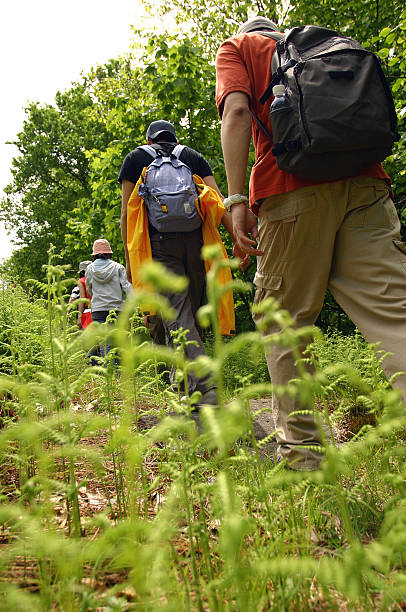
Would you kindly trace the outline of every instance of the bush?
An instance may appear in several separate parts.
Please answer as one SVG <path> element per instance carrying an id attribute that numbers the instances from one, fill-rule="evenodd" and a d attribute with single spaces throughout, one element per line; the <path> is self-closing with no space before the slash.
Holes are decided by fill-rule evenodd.
<path id="1" fill-rule="evenodd" d="M 0 372 L 4 374 L 18 374 L 23 380 L 29 380 L 32 376 L 34 371 L 44 368 L 49 355 L 49 338 L 47 320 L 47 310 L 44 300 L 37 300 L 33 301 L 30 297 L 22 288 L 7 280 L 3 279 L 0 286 Z"/>

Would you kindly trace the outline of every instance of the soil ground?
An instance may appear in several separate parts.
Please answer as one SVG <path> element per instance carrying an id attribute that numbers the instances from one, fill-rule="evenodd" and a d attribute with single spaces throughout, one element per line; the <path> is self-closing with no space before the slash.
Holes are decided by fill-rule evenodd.
<path id="1" fill-rule="evenodd" d="M 250 400 L 250 406 L 253 422 L 253 428 L 256 440 L 259 441 L 263 440 L 269 436 L 272 435 L 275 430 L 274 422 L 272 412 L 272 402 L 271 398 L 263 398 Z M 273 439 L 261 445 L 260 453 L 262 456 L 275 457 L 276 451 L 276 443 L 274 439 Z M 263 410 L 267 408 L 269 410 Z"/>

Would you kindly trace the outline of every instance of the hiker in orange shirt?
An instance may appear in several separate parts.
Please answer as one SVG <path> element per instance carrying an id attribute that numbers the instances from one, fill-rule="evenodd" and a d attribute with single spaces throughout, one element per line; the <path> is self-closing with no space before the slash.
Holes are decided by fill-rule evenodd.
<path id="1" fill-rule="evenodd" d="M 236 243 L 243 252 L 257 257 L 257 270 L 254 281 L 256 288 L 255 304 L 273 296 L 291 315 L 297 327 L 313 325 L 322 307 L 327 287 L 370 343 L 381 342 L 380 348 L 389 353 L 382 365 L 388 376 L 405 370 L 406 358 L 406 245 L 401 240 L 399 219 L 393 202 L 389 178 L 380 163 L 367 164 L 360 170 L 329 180 L 317 177 L 317 171 L 332 171 L 338 165 L 326 163 L 322 155 L 319 167 L 315 165 L 316 178 L 312 179 L 279 169 L 276 157 L 285 142 L 280 143 L 279 150 L 274 147 L 270 117 L 270 101 L 263 95 L 272 82 L 272 67 L 277 41 L 285 39 L 274 22 L 264 17 L 255 17 L 244 23 L 236 34 L 221 45 L 216 58 L 216 102 L 222 123 L 221 137 L 228 184 L 228 196 L 223 203 L 231 212 Z M 317 469 L 322 455 L 316 451 L 321 442 L 312 414 L 297 413 L 304 408 L 298 398 L 286 394 L 272 398 L 279 453 L 296 469 Z M 290 347 L 275 344 L 267 353 L 268 368 L 273 385 L 285 385 L 298 374 Z M 244 194 L 251 137 L 255 145 L 256 161 L 251 171 L 249 195 Z M 310 32 L 315 36 L 328 36 L 328 31 L 308 26 L 296 30 L 298 41 Z M 406 375 L 400 375 L 394 382 L 406 398 Z M 287 151 L 301 152 L 300 139 L 286 142 Z M 288 104 L 290 91 L 297 81 L 297 70 L 285 91 Z M 302 65 L 310 58 L 309 44 L 303 47 Z M 322 91 L 313 84 L 312 92 L 317 91 L 318 109 L 322 103 Z M 281 126 L 297 115 L 278 115 Z M 280 69 L 282 75 L 296 64 L 286 61 Z M 348 88 L 350 83 L 340 78 L 338 86 Z M 388 102 L 388 119 L 395 113 Z M 332 72 L 326 82 L 330 84 L 337 74 Z M 312 79 L 308 72 L 303 71 L 303 79 Z M 356 150 L 353 159 L 358 160 L 360 154 Z M 352 77 L 349 70 L 342 77 Z M 291 48 L 281 44 L 277 49 Z M 254 224 L 258 215 L 259 228 Z M 374 142 L 374 132 L 369 141 Z M 272 328 L 267 333 L 279 331 Z"/>

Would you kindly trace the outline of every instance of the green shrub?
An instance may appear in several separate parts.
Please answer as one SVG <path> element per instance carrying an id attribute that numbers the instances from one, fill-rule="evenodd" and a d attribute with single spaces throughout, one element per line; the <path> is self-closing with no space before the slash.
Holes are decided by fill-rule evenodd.
<path id="1" fill-rule="evenodd" d="M 30 380 L 35 371 L 44 369 L 49 358 L 49 341 L 46 303 L 42 300 L 33 300 L 22 288 L 3 278 L 0 285 L 0 372 L 4 374 L 17 374 L 25 380 Z"/>
<path id="2" fill-rule="evenodd" d="M 0 594 L 5 609 L 36 610 L 186 610 L 229 612 L 233 610 L 400 610 L 406 597 L 404 562 L 406 446 L 398 434 L 406 425 L 406 414 L 398 394 L 390 390 L 379 373 L 371 351 L 359 337 L 345 340 L 339 336 L 316 337 L 309 352 L 319 368 L 312 376 L 300 365 L 298 378 L 277 393 L 299 393 L 307 399 L 305 409 L 313 409 L 312 396 L 359 401 L 360 395 L 373 404 L 377 393 L 382 407 L 375 426 L 340 450 L 324 441 L 325 460 L 320 471 L 308 473 L 289 471 L 262 455 L 265 447 L 253 435 L 248 406 L 250 398 L 270 392 L 263 352 L 265 341 L 258 332 L 249 332 L 223 343 L 214 322 L 216 292 L 215 271 L 208 276 L 209 307 L 203 312 L 213 325 L 211 354 L 191 365 L 180 351 L 152 345 L 141 332 L 129 333 L 129 321 L 141 300 L 165 311 L 165 304 L 151 294 L 136 294 L 128 301 L 112 332 L 121 364 L 118 371 L 110 358 L 105 367 L 88 367 L 84 357 L 88 345 L 106 338 L 107 326 L 89 328 L 84 334 L 74 333 L 67 321 L 68 308 L 64 296 L 64 270 L 51 262 L 47 271 L 48 300 L 43 315 L 47 325 L 35 330 L 44 336 L 44 368 L 33 370 L 31 379 L 22 379 L 18 369 L 0 377 L 0 392 L 14 397 L 17 418 L 9 419 L 0 433 L 0 477 L 2 485 L 0 512 Z M 190 417 L 191 398 L 181 399 L 163 390 L 153 364 L 174 364 L 185 378 L 190 367 L 213 375 L 219 388 L 219 406 L 202 411 L 201 432 Z M 267 319 L 279 323 L 282 334 L 275 340 L 296 348 L 300 336 L 291 326 L 289 315 L 271 301 L 263 305 Z M 152 267 L 147 278 L 169 283 L 173 280 Z M 250 359 L 256 370 L 250 373 Z M 308 328 L 308 338 L 316 332 Z"/>

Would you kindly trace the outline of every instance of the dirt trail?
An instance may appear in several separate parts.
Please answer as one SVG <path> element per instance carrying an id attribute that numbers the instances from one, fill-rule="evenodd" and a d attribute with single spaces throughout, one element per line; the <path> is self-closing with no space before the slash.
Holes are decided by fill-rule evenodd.
<path id="1" fill-rule="evenodd" d="M 250 400 L 250 408 L 252 413 L 253 423 L 253 428 L 256 440 L 260 441 L 271 435 L 275 430 L 272 412 L 272 398 L 268 398 L 254 399 Z M 276 450 L 276 444 L 273 438 L 271 441 L 264 443 L 261 447 L 260 454 L 265 457 L 274 457 Z M 258 412 L 267 407 L 267 410 L 258 414 Z"/>

